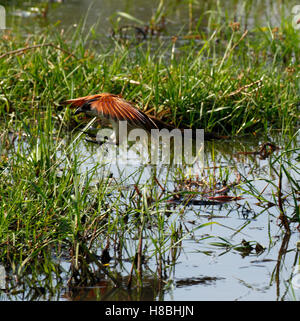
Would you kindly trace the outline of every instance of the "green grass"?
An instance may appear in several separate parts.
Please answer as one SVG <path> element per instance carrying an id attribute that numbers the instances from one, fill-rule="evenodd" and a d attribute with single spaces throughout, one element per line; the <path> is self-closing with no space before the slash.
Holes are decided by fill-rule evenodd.
<path id="1" fill-rule="evenodd" d="M 98 35 L 91 33 L 89 38 L 82 39 L 80 28 L 71 36 L 61 36 L 55 28 L 40 36 L 32 36 L 28 39 L 23 40 L 13 34 L 7 35 L 5 41 L 0 42 L 0 52 L 5 53 L 24 47 L 39 44 L 50 43 L 65 50 L 59 50 L 52 46 L 29 50 L 20 55 L 10 54 L 1 59 L 0 75 L 1 79 L 1 106 L 2 118 L 7 111 L 13 112 L 15 109 L 22 118 L 30 118 L 44 108 L 56 105 L 63 99 L 101 92 L 121 93 L 125 98 L 134 102 L 136 106 L 180 127 L 204 128 L 221 134 L 240 135 L 247 133 L 267 132 L 272 129 L 280 129 L 284 132 L 294 128 L 298 119 L 300 47 L 299 34 L 287 21 L 277 30 L 257 28 L 250 31 L 245 35 L 243 30 L 236 30 L 230 26 L 229 21 L 209 33 L 201 33 L 201 42 L 194 40 L 172 42 L 171 39 L 161 44 L 150 41 L 137 46 L 114 43 L 108 48 L 94 48 L 93 39 Z"/>
<path id="2" fill-rule="evenodd" d="M 95 178 L 96 165 L 86 174 L 79 173 L 77 155 L 74 150 L 69 151 L 65 144 L 61 145 L 60 136 L 52 137 L 51 116 L 41 122 L 45 127 L 38 129 L 35 134 L 29 128 L 28 133 L 32 138 L 23 145 L 21 141 L 15 149 L 11 146 L 9 160 L 3 159 L 1 165 L 1 183 L 0 236 L 1 262 L 19 276 L 33 272 L 31 283 L 38 282 L 39 273 L 48 275 L 54 273 L 58 279 L 62 269 L 56 261 L 63 257 L 71 262 L 69 286 L 93 285 L 100 276 L 95 275 L 90 266 L 91 261 L 118 286 L 125 283 L 116 275 L 105 268 L 99 256 L 106 247 L 113 253 L 115 261 L 122 266 L 123 259 L 130 260 L 126 264 L 133 264 L 135 257 L 140 257 L 147 247 L 146 260 L 155 259 L 163 270 L 166 263 L 165 254 L 175 248 L 180 236 L 177 222 L 168 223 L 168 217 L 164 215 L 167 209 L 164 199 L 160 199 L 159 192 L 150 181 L 139 193 L 132 187 L 124 191 L 123 184 L 112 182 L 107 178 Z M 141 250 L 138 246 L 139 239 L 144 239 Z M 56 156 L 59 152 L 63 153 L 60 159 Z M 151 226 L 154 230 L 147 230 Z M 172 265 L 171 260 L 167 265 Z"/>
<path id="3" fill-rule="evenodd" d="M 173 270 L 181 250 L 181 242 L 207 223 L 200 223 L 191 231 L 183 227 L 180 219 L 187 205 L 172 208 L 168 202 L 177 192 L 187 199 L 196 192 L 168 189 L 163 191 L 152 175 L 147 183 L 127 186 L 126 179 L 117 182 L 97 174 L 99 163 L 84 173 L 79 168 L 84 163 L 76 148 L 82 134 L 72 130 L 78 125 L 69 109 L 62 110 L 59 106 L 60 100 L 101 92 L 120 93 L 139 108 L 179 127 L 204 128 L 208 131 L 239 137 L 248 133 L 265 137 L 273 130 L 278 130 L 283 136 L 293 134 L 299 120 L 299 78 L 300 56 L 299 33 L 284 19 L 278 30 L 267 28 L 255 28 L 249 31 L 233 28 L 229 21 L 220 22 L 206 32 L 195 29 L 191 33 L 199 33 L 201 41 L 190 39 L 167 40 L 163 43 L 157 39 L 138 44 L 111 42 L 109 46 L 95 46 L 97 35 L 92 32 L 83 38 L 80 25 L 75 32 L 62 35 L 54 26 L 40 35 L 30 35 L 27 39 L 16 30 L 4 34 L 0 44 L 0 123 L 1 134 L 0 187 L 0 260 L 11 273 L 20 275 L 31 275 L 28 287 L 39 284 L 41 274 L 46 276 L 44 286 L 51 295 L 55 295 L 51 278 L 66 285 L 75 286 L 94 285 L 106 275 L 116 285 L 140 286 L 150 273 L 156 284 L 154 297 L 161 295 L 162 284 L 171 280 Z M 299 210 L 297 203 L 299 184 L 289 173 L 298 166 L 282 158 L 291 151 L 288 145 L 271 166 L 277 176 L 286 175 L 291 185 L 290 197 L 299 221 Z M 252 181 L 245 179 L 242 190 L 247 194 L 258 198 L 262 203 L 272 201 L 277 207 L 278 199 L 274 193 L 271 200 L 263 197 L 252 185 Z M 230 170 L 220 168 L 217 176 L 214 170 L 208 172 L 206 182 L 214 189 L 216 184 L 229 178 Z M 69 280 L 61 280 L 61 261 L 70 261 Z M 101 258 L 106 248 L 110 250 L 115 266 L 104 267 L 105 259 Z M 37 48 L 14 52 L 20 48 L 31 47 L 39 44 L 45 44 Z M 9 293 L 20 285 L 12 281 Z M 29 292 L 26 299 L 32 299 L 38 294 Z M 149 265 L 142 274 L 140 265 Z M 211 17 L 210 26 L 218 22 Z M 171 180 L 185 179 L 179 175 Z M 275 171 L 280 162 L 280 173 Z M 237 243 L 228 248 L 239 248 Z M 274 182 L 265 181 L 277 187 Z M 99 270 L 97 275 L 95 265 Z"/>

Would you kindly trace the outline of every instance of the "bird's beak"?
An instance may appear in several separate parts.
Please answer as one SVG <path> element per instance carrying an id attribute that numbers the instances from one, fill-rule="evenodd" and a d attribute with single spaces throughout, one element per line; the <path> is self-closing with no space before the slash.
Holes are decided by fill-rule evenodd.
<path id="1" fill-rule="evenodd" d="M 83 112 L 84 112 L 81 106 L 80 108 L 79 106 L 78 110 L 77 108 L 74 114 L 75 115 L 77 115 Z"/>

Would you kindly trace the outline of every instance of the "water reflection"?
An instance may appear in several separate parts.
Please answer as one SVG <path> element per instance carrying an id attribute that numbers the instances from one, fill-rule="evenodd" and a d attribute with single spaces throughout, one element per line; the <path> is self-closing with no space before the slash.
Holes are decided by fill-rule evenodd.
<path id="1" fill-rule="evenodd" d="M 81 269 L 74 270 L 70 253 L 62 251 L 58 260 L 55 250 L 52 258 L 54 273 L 28 269 L 18 276 L 9 266 L 0 266 L 0 300 L 191 300 L 232 300 L 236 299 L 273 300 L 299 299 L 299 290 L 292 288 L 290 283 L 293 269 L 298 259 L 295 245 L 299 238 L 297 228 L 299 217 L 291 222 L 291 235 L 279 227 L 278 185 L 279 159 L 287 164 L 286 169 L 295 182 L 299 182 L 299 173 L 290 164 L 299 164 L 298 151 L 283 151 L 289 142 L 291 150 L 299 146 L 299 136 L 290 142 L 283 140 L 277 132 L 267 137 L 235 139 L 205 142 L 204 163 L 197 171 L 192 180 L 187 179 L 184 167 L 162 164 L 158 166 L 140 164 L 138 150 L 131 150 L 129 166 L 100 162 L 101 157 L 110 160 L 112 151 L 107 145 L 99 146 L 81 139 L 74 145 L 74 137 L 66 134 L 57 153 L 57 161 L 61 161 L 58 177 L 64 175 L 68 162 L 77 160 L 80 173 L 87 180 L 92 176 L 94 187 L 108 177 L 111 190 L 105 196 L 104 207 L 110 209 L 114 200 L 121 199 L 122 203 L 117 212 L 112 208 L 109 218 L 116 221 L 124 220 L 125 224 L 109 235 L 111 240 L 109 245 L 105 235 L 98 235 L 97 244 L 91 251 L 102 265 L 101 256 L 106 246 L 111 258 L 106 274 L 86 253 L 84 249 L 80 249 L 83 259 Z M 127 12 L 142 21 L 144 25 L 123 29 L 123 38 L 133 38 L 139 33 L 143 42 L 150 35 L 145 31 L 160 1 L 96 1 L 89 10 L 92 0 L 80 1 L 66 1 L 62 4 L 51 8 L 45 17 L 38 7 L 39 1 L 14 2 L 20 7 L 15 8 L 4 2 L 8 9 L 8 23 L 27 27 L 37 31 L 60 20 L 62 28 L 74 26 L 87 12 L 86 31 L 97 21 L 103 22 L 96 32 L 99 42 L 110 37 L 112 22 L 118 20 L 117 11 Z M 241 27 L 246 29 L 255 25 L 266 26 L 279 22 L 278 7 L 285 5 L 283 1 L 227 1 L 223 12 L 214 0 L 195 3 L 192 20 L 185 1 L 166 1 L 165 29 L 156 34 L 162 39 L 170 39 L 180 31 L 183 36 L 188 32 L 190 24 L 198 25 L 198 29 L 213 28 L 204 12 L 208 10 L 215 12 L 215 18 L 221 22 L 227 10 L 234 21 L 236 16 L 241 17 Z M 163 246 L 161 257 L 154 257 L 156 244 L 152 240 L 159 239 L 157 224 L 148 224 L 143 240 L 142 271 L 142 285 L 137 282 L 135 271 L 138 248 L 140 223 L 136 219 L 134 210 L 145 203 L 152 216 L 160 216 L 169 237 Z M 296 216 L 299 211 L 293 197 L 293 185 L 288 176 L 283 174 L 281 191 L 284 195 L 284 212 L 290 218 Z M 39 143 L 35 143 L 35 149 L 23 138 L 14 139 L 15 153 L 29 158 L 38 155 Z M 235 197 L 225 202 L 215 198 L 216 192 L 231 186 L 225 196 Z M 271 143 L 278 147 L 265 155 L 258 152 L 264 143 Z M 123 17 L 115 28 L 119 30 L 129 22 Z M 237 180 L 237 173 L 241 174 L 241 183 L 233 185 Z M 81 225 L 88 223 L 89 217 L 82 219 Z M 121 242 L 119 237 L 123 232 L 126 236 Z M 128 285 L 130 277 L 133 281 L 129 290 Z M 73 277 L 80 283 L 69 282 Z M 296 2 L 291 1 L 287 4 L 293 6 Z M 125 211 L 129 207 L 132 212 Z"/>
<path id="2" fill-rule="evenodd" d="M 97 26 L 96 33 L 105 38 L 111 32 L 111 28 L 120 20 L 119 27 L 133 25 L 136 29 L 126 30 L 135 37 L 137 33 L 145 39 L 145 32 L 143 29 L 146 25 L 149 29 L 157 17 L 163 18 L 165 26 L 161 36 L 167 35 L 174 36 L 180 34 L 186 34 L 192 27 L 200 30 L 214 28 L 213 20 L 221 24 L 227 14 L 233 22 L 239 20 L 243 29 L 253 28 L 257 25 L 263 26 L 274 25 L 280 23 L 281 6 L 290 12 L 293 6 L 297 4 L 297 1 L 289 1 L 287 5 L 284 1 L 261 0 L 250 1 L 246 3 L 243 1 L 226 1 L 221 7 L 219 2 L 215 0 L 192 2 L 192 12 L 186 1 L 176 1 L 170 0 L 164 1 L 164 5 L 159 13 L 158 11 L 160 0 L 149 1 L 141 0 L 128 0 L 122 1 L 116 0 L 106 1 L 80 0 L 82 1 L 72 0 L 51 4 L 47 7 L 48 1 L 36 1 L 32 0 L 27 2 L 15 1 L 4 1 L 3 5 L 8 9 L 8 28 L 16 24 L 29 26 L 40 23 L 35 18 L 47 19 L 47 23 L 51 24 L 59 22 L 63 28 L 68 28 L 79 23 L 88 14 L 88 18 L 85 22 L 85 30 L 89 31 L 92 25 L 98 22 L 102 23 Z M 137 19 L 132 20 L 118 14 L 118 12 L 123 12 Z M 214 17 L 209 20 L 206 12 L 210 12 Z M 15 20 L 16 16 L 19 16 L 20 21 Z"/>
<path id="3" fill-rule="evenodd" d="M 235 156 L 237 152 L 258 150 L 265 140 L 242 139 L 234 140 L 205 142 L 205 166 L 197 178 L 187 181 L 185 176 L 178 175 L 178 168 L 141 166 L 137 162 L 121 170 L 98 166 L 95 156 L 101 146 L 85 141 L 85 135 L 68 152 L 71 158 L 76 156 L 82 174 L 92 173 L 95 184 L 105 175 L 111 178 L 111 184 L 123 185 L 122 195 L 125 206 L 120 206 L 119 213 L 111 213 L 111 219 L 119 220 L 123 208 L 137 204 L 143 192 L 152 214 L 163 213 L 165 228 L 172 228 L 174 234 L 165 245 L 170 247 L 161 258 L 150 257 L 154 250 L 154 246 L 151 240 L 158 238 L 156 226 L 149 225 L 143 238 L 145 260 L 142 264 L 142 286 L 137 281 L 133 266 L 139 243 L 139 224 L 135 223 L 135 229 L 119 244 L 118 234 L 110 235 L 111 241 L 100 235 L 93 252 L 100 263 L 105 248 L 109 253 L 109 274 L 104 274 L 102 269 L 94 262 L 88 263 L 87 268 L 73 269 L 70 253 L 64 253 L 64 258 L 58 262 L 57 272 L 49 279 L 48 274 L 26 271 L 21 278 L 16 278 L 10 269 L 6 268 L 6 277 L 1 279 L 5 284 L 1 291 L 1 300 L 186 300 L 190 297 L 197 299 L 213 299 L 217 300 L 232 299 L 275 299 L 280 300 L 293 299 L 290 293 L 291 285 L 286 283 L 286 273 L 290 280 L 295 262 L 295 245 L 298 238 L 295 225 L 291 224 L 291 235 L 284 234 L 278 224 L 278 209 L 276 197 L 278 182 L 278 163 L 272 165 L 272 161 L 280 156 L 280 149 L 276 150 L 265 159 L 260 159 L 259 154 L 242 154 L 238 160 Z M 216 189 L 220 190 L 236 180 L 236 170 L 241 174 L 242 194 L 238 185 L 229 190 L 229 195 L 242 195 L 240 199 L 223 202 L 209 199 L 207 192 Z M 16 151 L 31 155 L 32 151 L 26 143 L 26 138 L 15 139 Z M 74 138 L 66 143 L 57 157 L 63 161 L 66 156 L 66 148 Z M 276 146 L 284 146 L 286 143 L 275 135 L 270 138 Z M 282 193 L 289 193 L 291 186 L 285 176 Z M 293 206 L 285 206 L 286 215 L 290 218 L 295 210 Z M 135 216 L 122 217 L 128 226 L 135 221 Z M 296 153 L 287 153 L 285 157 L 287 161 L 292 161 L 297 157 Z M 248 181 L 258 193 L 252 195 L 246 188 Z M 254 197 L 260 193 L 271 203 L 269 204 Z M 121 196 L 112 192 L 109 197 L 108 203 Z M 157 205 L 152 200 L 161 196 L 164 200 Z M 77 282 L 69 282 L 75 272 Z M 110 278 L 111 274 L 119 285 L 116 289 L 115 282 Z M 261 178 L 274 181 L 273 186 Z M 291 146 L 298 146 L 297 137 Z M 85 250 L 81 249 L 82 257 L 86 257 Z M 176 246 L 171 246 L 173 236 L 175 241 Z M 88 225 L 88 218 L 81 223 Z M 129 278 L 133 284 L 128 288 Z M 285 201 L 290 202 L 289 195 Z"/>

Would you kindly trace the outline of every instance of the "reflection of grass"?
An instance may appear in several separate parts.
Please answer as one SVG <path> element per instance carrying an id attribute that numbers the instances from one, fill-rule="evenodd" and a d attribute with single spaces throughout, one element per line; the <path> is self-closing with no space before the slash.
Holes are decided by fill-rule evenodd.
<path id="1" fill-rule="evenodd" d="M 263 177 L 255 178 L 266 182 L 265 187 L 262 191 L 258 191 L 253 184 L 255 180 L 245 179 L 245 183 L 242 187 L 246 194 L 254 196 L 259 202 L 260 206 L 267 208 L 276 207 L 278 210 L 279 218 L 287 233 L 290 233 L 289 221 L 295 221 L 300 223 L 299 200 L 299 192 L 300 188 L 299 181 L 300 170 L 299 163 L 295 158 L 299 151 L 299 147 L 291 147 L 294 139 L 286 144 L 285 148 L 279 155 L 271 156 L 270 158 L 269 167 L 272 174 L 270 178 Z M 268 193 L 264 193 L 266 188 L 268 188 Z M 299 131 L 295 134 L 295 138 L 298 135 Z M 283 185 L 283 180 L 284 182 L 284 188 Z"/>
<path id="2" fill-rule="evenodd" d="M 76 137 L 69 143 L 60 128 L 56 129 L 49 109 L 42 115 L 38 114 L 36 121 L 27 124 L 25 120 L 18 118 L 26 136 L 7 132 L 2 132 L 2 142 L 5 147 L 1 160 L 1 169 L 2 173 L 0 183 L 1 210 L 0 233 L 0 259 L 9 271 L 21 276 L 31 274 L 29 287 L 36 288 L 40 278 L 44 273 L 48 277 L 43 286 L 49 295 L 55 290 L 52 278 L 58 282 L 67 276 L 69 286 L 91 286 L 97 284 L 105 276 L 118 287 L 127 285 L 132 288 L 143 283 L 144 275 L 151 273 L 153 281 L 157 287 L 153 294 L 153 300 L 163 286 L 163 281 L 171 272 L 180 254 L 182 241 L 194 231 L 185 232 L 178 221 L 179 215 L 166 202 L 170 196 L 167 190 L 162 193 L 163 189 L 154 178 L 144 185 L 124 187 L 127 177 L 122 177 L 119 182 L 108 177 L 99 177 L 97 164 L 83 174 L 79 170 L 82 161 L 76 151 Z M 70 269 L 62 274 L 60 260 L 71 262 Z M 28 292 L 25 299 L 34 299 L 39 293 Z M 194 230 L 204 227 L 207 224 L 200 224 Z M 120 268 L 122 276 L 115 274 Z M 12 286 L 20 287 L 12 281 Z"/>
<path id="3" fill-rule="evenodd" d="M 215 26 L 214 31 L 200 34 L 201 43 L 197 42 L 197 37 L 189 37 L 182 43 L 174 38 L 158 48 L 149 43 L 133 46 L 115 43 L 112 48 L 93 50 L 93 37 L 82 39 L 80 26 L 72 36 L 65 36 L 55 30 L 23 39 L 18 32 L 4 33 L 0 46 L 1 57 L 0 70 L 1 151 L 0 168 L 0 260 L 9 270 L 19 274 L 30 272 L 32 284 L 39 284 L 41 273 L 48 277 L 43 285 L 50 294 L 54 291 L 51 277 L 62 283 L 61 267 L 56 261 L 62 259 L 72 263 L 66 274 L 69 278 L 69 285 L 94 285 L 105 276 L 117 285 L 139 285 L 150 277 L 156 288 L 151 298 L 158 296 L 179 257 L 183 240 L 205 225 L 197 223 L 194 229 L 184 229 L 179 218 L 185 211 L 169 205 L 170 191 L 163 191 L 153 176 L 145 186 L 136 186 L 124 190 L 123 182 L 113 182 L 109 178 L 97 177 L 98 164 L 83 175 L 79 170 L 81 163 L 73 147 L 78 142 L 67 134 L 71 116 L 69 111 L 56 108 L 61 99 L 105 91 L 115 93 L 122 93 L 124 97 L 135 102 L 138 107 L 178 126 L 199 128 L 237 135 L 256 132 L 267 134 L 270 129 L 279 128 L 283 134 L 295 126 L 297 119 L 299 56 L 299 38 L 289 23 L 283 23 L 279 30 L 259 29 L 244 31 L 226 21 Z M 291 185 L 292 204 L 299 219 L 299 208 L 297 204 L 299 185 L 289 173 L 294 164 L 283 161 L 280 173 L 286 175 Z M 216 184 L 229 178 L 231 170 L 219 168 L 216 178 L 215 168 L 207 175 L 210 188 L 215 188 Z M 266 200 L 246 181 L 247 193 L 258 197 L 262 201 Z M 232 152 L 230 144 L 223 147 L 227 154 Z M 29 292 L 27 300 L 39 294 Z M 283 212 L 287 203 L 283 202 L 279 212 Z M 112 263 L 107 255 L 107 248 L 113 258 Z M 271 202 L 278 204 L 275 193 Z M 33 48 L 15 51 L 28 46 Z M 235 244 L 232 249 L 240 250 Z M 123 276 L 118 275 L 118 268 Z"/>

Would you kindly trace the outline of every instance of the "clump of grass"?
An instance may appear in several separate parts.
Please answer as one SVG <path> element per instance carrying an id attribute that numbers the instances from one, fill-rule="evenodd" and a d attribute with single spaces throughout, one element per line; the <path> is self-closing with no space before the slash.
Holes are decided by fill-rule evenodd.
<path id="1" fill-rule="evenodd" d="M 69 110 L 61 110 L 58 102 L 67 98 L 106 91 L 121 94 L 146 112 L 180 127 L 202 128 L 222 134 L 241 135 L 247 133 L 267 133 L 272 129 L 280 129 L 283 134 L 293 130 L 298 121 L 299 87 L 299 40 L 296 31 L 286 22 L 277 30 L 259 28 L 245 31 L 227 21 L 199 34 L 201 41 L 191 37 L 180 41 L 179 37 L 156 43 L 146 42 L 135 46 L 114 42 L 107 48 L 94 48 L 94 35 L 83 38 L 80 25 L 74 34 L 63 34 L 54 28 L 41 35 L 32 35 L 26 39 L 15 31 L 2 34 L 0 45 L 0 86 L 1 148 L 0 171 L 0 259 L 8 270 L 19 275 L 31 272 L 33 282 L 40 283 L 39 271 L 52 276 L 60 283 L 62 277 L 60 260 L 68 261 L 71 267 L 67 273 L 69 286 L 96 284 L 105 275 L 116 286 L 140 286 L 145 275 L 152 274 L 161 290 L 163 281 L 169 278 L 180 253 L 182 240 L 194 232 L 184 230 L 178 218 L 184 212 L 170 207 L 167 201 L 174 193 L 162 189 L 154 178 L 142 186 L 138 183 L 124 190 L 124 182 L 112 182 L 108 177 L 97 177 L 98 164 L 85 173 L 79 170 L 82 163 L 74 148 L 78 141 L 73 132 L 72 116 Z M 220 170 L 220 180 L 228 180 L 229 172 Z M 210 185 L 216 187 L 217 180 L 212 172 Z M 126 278 L 118 276 L 116 265 L 126 274 Z M 109 265 L 108 249 L 113 256 L 114 266 Z M 281 173 L 289 174 L 289 166 L 282 166 Z M 294 190 L 298 188 L 297 181 L 290 179 Z M 297 195 L 293 191 L 293 199 L 296 205 Z M 199 224 L 195 230 L 205 225 Z"/>
<path id="2" fill-rule="evenodd" d="M 270 169 L 273 173 L 272 178 L 258 177 L 257 179 L 264 181 L 266 184 L 264 190 L 258 191 L 253 185 L 253 180 L 246 179 L 242 187 L 244 192 L 255 197 L 259 201 L 259 205 L 267 209 L 272 207 L 276 207 L 279 215 L 280 224 L 284 227 L 286 233 L 290 234 L 290 223 L 295 222 L 300 223 L 299 202 L 298 192 L 300 187 L 297 178 L 300 174 L 299 167 L 299 161 L 297 161 L 296 156 L 299 152 L 299 147 L 293 145 L 293 143 L 297 137 L 299 130 L 295 135 L 286 145 L 283 151 L 278 155 L 270 155 Z M 268 198 L 265 194 L 265 188 L 268 188 L 268 193 L 272 196 Z M 285 185 L 285 193 L 283 190 L 283 180 Z"/>
<path id="3" fill-rule="evenodd" d="M 80 26 L 73 36 L 63 35 L 54 29 L 42 35 L 38 35 L 22 40 L 13 33 L 4 34 L 0 46 L 2 54 L 0 74 L 1 86 L 2 112 L 18 110 L 22 117 L 29 117 L 45 106 L 56 106 L 61 99 L 105 91 L 120 94 L 132 101 L 140 108 L 180 127 L 202 128 L 224 134 L 239 135 L 246 133 L 266 132 L 272 129 L 282 129 L 284 133 L 295 126 L 298 118 L 299 88 L 299 38 L 296 31 L 287 21 L 276 29 L 260 28 L 243 31 L 237 23 L 234 27 L 228 20 L 227 25 L 218 25 L 213 31 L 201 34 L 201 41 L 191 39 L 181 42 L 175 38 L 166 41 L 157 47 L 151 42 L 135 46 L 112 43 L 111 48 L 93 48 L 93 36 L 82 39 Z M 14 51 L 28 46 L 33 48 L 28 50 Z M 45 44 L 38 48 L 34 48 L 36 44 Z"/>
<path id="4" fill-rule="evenodd" d="M 2 135 L 2 141 L 6 146 L 6 156 L 1 159 L 0 195 L 1 199 L 0 216 L 0 259 L 10 277 L 8 292 L 12 292 L 23 284 L 25 277 L 30 274 L 30 283 L 27 288 L 44 288 L 49 295 L 58 292 L 54 289 L 57 283 L 62 287 L 93 286 L 105 276 L 116 287 L 142 287 L 144 275 L 156 276 L 158 289 L 163 290 L 163 281 L 169 274 L 176 262 L 182 240 L 190 235 L 184 232 L 177 221 L 178 215 L 175 211 L 170 210 L 166 201 L 170 195 L 153 177 L 148 183 L 131 186 L 124 190 L 127 178 L 122 178 L 125 182 L 113 180 L 108 177 L 98 177 L 99 164 L 95 164 L 90 170 L 81 172 L 80 168 L 86 157 L 80 158 L 75 144 L 79 142 L 78 135 L 67 138 L 60 127 L 56 127 L 50 107 L 42 114 L 37 114 L 36 120 L 28 123 L 16 116 L 20 123 L 19 131 L 27 134 L 18 135 L 14 132 Z M 115 266 L 120 267 L 126 278 L 116 275 Z M 61 262 L 69 262 L 70 266 L 67 270 L 62 269 Z M 47 283 L 40 282 L 41 275 L 46 275 Z M 33 299 L 37 292 L 31 295 L 28 289 L 27 299 Z M 20 283 L 14 282 L 13 273 L 19 277 Z"/>

